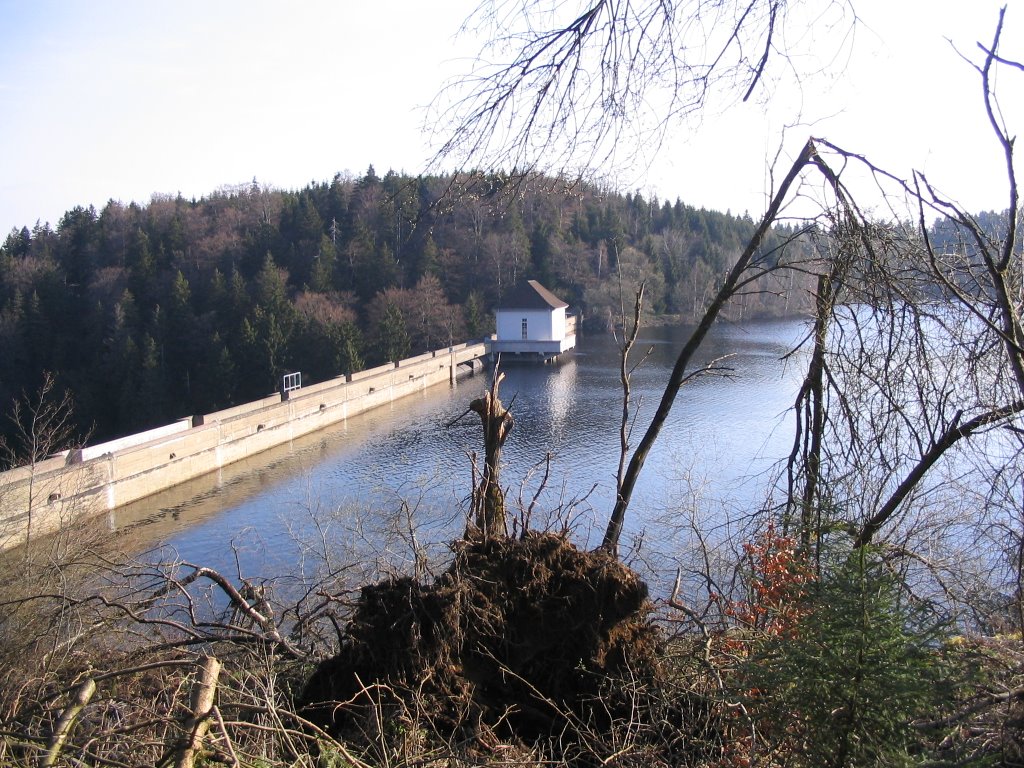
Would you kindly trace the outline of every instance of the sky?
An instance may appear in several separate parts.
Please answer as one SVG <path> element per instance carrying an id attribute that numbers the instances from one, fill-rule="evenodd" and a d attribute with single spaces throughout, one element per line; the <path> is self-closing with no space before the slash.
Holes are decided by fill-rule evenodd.
<path id="1" fill-rule="evenodd" d="M 103 207 L 108 200 L 145 203 L 155 194 L 197 197 L 254 180 L 276 188 L 295 189 L 342 174 L 361 175 L 369 168 L 417 173 L 425 169 L 433 151 L 423 130 L 427 107 L 447 79 L 467 71 L 480 42 L 456 34 L 476 0 L 306 0 L 288 3 L 257 0 L 177 0 L 172 4 L 131 0 L 0 0 L 0 234 L 41 221 L 56 225 L 63 213 L 77 205 Z M 827 74 L 804 82 L 799 93 L 781 90 L 771 101 L 716 109 L 700 122 L 678 127 L 646 171 L 630 169 L 619 177 L 624 188 L 701 207 L 760 215 L 770 189 L 769 158 L 793 158 L 809 135 L 824 136 L 902 175 L 916 168 L 971 210 L 1005 208 L 1007 196 L 1001 156 L 982 111 L 977 77 L 944 38 L 949 37 L 963 52 L 973 52 L 976 40 L 990 41 L 1001 2 L 978 0 L 851 0 L 861 21 L 851 44 L 832 59 L 823 51 Z M 1024 60 L 1024 0 L 1002 0 L 1009 6 L 1001 51 Z M 1007 121 L 1024 130 L 1024 75 L 1006 72 L 1002 78 Z M 799 108 L 804 123 L 788 127 Z"/>

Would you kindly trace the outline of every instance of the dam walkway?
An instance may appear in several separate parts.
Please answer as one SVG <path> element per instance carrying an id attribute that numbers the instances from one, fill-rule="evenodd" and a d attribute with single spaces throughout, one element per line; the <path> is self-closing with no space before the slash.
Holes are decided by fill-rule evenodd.
<path id="1" fill-rule="evenodd" d="M 305 387 L 296 386 L 298 379 L 292 374 L 282 391 L 257 400 L 212 413 L 185 417 L 170 424 L 96 445 L 66 451 L 38 462 L 0 473 L 0 551 L 21 545 L 32 538 L 54 532 L 71 521 L 111 510 L 175 486 L 366 411 L 386 405 L 442 383 L 455 384 L 459 376 L 482 369 L 490 353 L 490 340 L 455 345 Z"/>

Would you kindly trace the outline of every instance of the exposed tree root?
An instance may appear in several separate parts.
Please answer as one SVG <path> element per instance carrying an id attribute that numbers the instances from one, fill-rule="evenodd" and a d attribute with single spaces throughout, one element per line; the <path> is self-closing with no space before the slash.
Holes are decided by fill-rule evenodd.
<path id="1" fill-rule="evenodd" d="M 339 735 L 368 734 L 411 713 L 445 740 L 470 740 L 486 747 L 493 740 L 531 744 L 555 736 L 572 753 L 573 735 L 608 734 L 623 722 L 678 722 L 682 704 L 674 703 L 675 717 L 663 711 L 662 634 L 650 620 L 646 585 L 635 573 L 603 551 L 582 552 L 561 536 L 530 532 L 520 539 L 476 537 L 456 543 L 452 565 L 430 586 L 404 578 L 364 587 L 339 655 L 321 664 L 310 678 L 301 697 L 306 717 Z"/>

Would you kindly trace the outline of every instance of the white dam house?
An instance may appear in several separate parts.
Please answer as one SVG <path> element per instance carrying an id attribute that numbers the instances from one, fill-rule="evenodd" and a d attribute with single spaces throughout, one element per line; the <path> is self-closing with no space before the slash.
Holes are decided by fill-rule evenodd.
<path id="1" fill-rule="evenodd" d="M 500 354 L 504 360 L 514 359 L 547 361 L 576 346 L 576 317 L 566 312 L 568 305 L 535 280 L 528 280 L 518 285 L 506 296 L 495 310 L 496 322 L 496 334 L 491 343 L 491 354 Z"/>

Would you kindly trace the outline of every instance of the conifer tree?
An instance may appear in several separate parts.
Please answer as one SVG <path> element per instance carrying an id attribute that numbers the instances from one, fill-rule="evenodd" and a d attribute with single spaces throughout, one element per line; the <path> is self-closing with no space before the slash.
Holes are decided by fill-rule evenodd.
<path id="1" fill-rule="evenodd" d="M 410 350 L 410 341 L 405 319 L 401 310 L 396 303 L 390 301 L 385 304 L 383 313 L 377 330 L 378 342 L 378 350 L 382 359 L 388 361 L 399 361 L 408 355 Z"/>
<path id="2" fill-rule="evenodd" d="M 843 767 L 910 763 L 914 718 L 934 711 L 943 697 L 938 685 L 947 673 L 934 650 L 943 624 L 922 605 L 912 606 L 900 593 L 894 576 L 870 548 L 859 548 L 839 563 L 820 580 L 810 585 L 798 611 L 800 619 L 790 630 L 768 638 L 745 664 L 740 685 L 747 694 L 756 729 L 764 735 L 772 752 L 786 756 L 786 765 Z"/>

